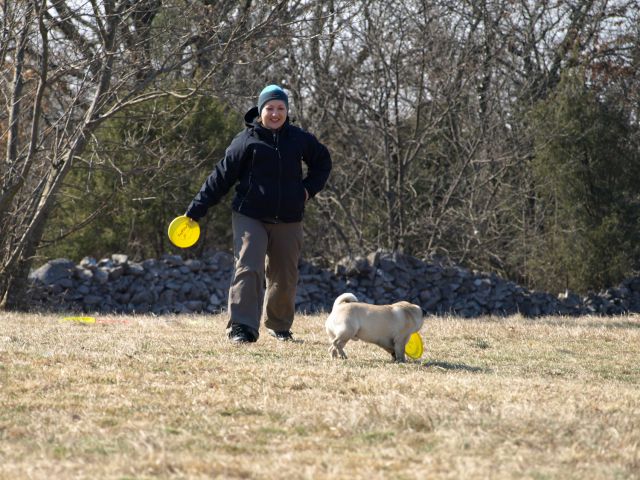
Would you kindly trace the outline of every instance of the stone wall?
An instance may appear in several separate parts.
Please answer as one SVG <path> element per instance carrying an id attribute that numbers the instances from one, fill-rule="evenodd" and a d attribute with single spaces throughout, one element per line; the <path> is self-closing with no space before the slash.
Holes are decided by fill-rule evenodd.
<path id="1" fill-rule="evenodd" d="M 558 296 L 529 290 L 492 274 L 473 271 L 460 267 L 422 261 L 414 257 L 382 251 L 377 251 L 365 257 L 344 258 L 331 270 L 320 268 L 304 261 L 300 262 L 300 275 L 296 302 L 298 310 L 308 312 L 329 311 L 336 296 L 345 292 L 352 292 L 362 301 L 379 304 L 390 303 L 403 299 L 418 304 L 428 313 L 474 317 L 482 315 L 509 315 L 519 313 L 525 316 L 601 314 L 605 315 L 640 312 L 640 277 L 630 278 L 617 287 L 583 297 L 570 293 Z M 184 260 L 179 256 L 171 255 L 139 262 L 130 261 L 126 255 L 116 254 L 104 259 L 85 258 L 78 264 L 65 259 L 52 260 L 30 273 L 32 305 L 35 310 L 135 313 L 165 313 L 218 312 L 226 309 L 226 300 L 234 258 L 226 252 L 217 252 L 204 258 Z"/>

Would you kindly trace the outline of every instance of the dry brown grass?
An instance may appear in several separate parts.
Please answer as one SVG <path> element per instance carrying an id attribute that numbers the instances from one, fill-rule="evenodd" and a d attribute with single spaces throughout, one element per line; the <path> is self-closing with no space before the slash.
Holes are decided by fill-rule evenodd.
<path id="1" fill-rule="evenodd" d="M 103 320 L 129 320 L 125 323 L 84 325 L 60 321 L 61 315 L 0 314 L 0 477 L 8 479 L 113 478 L 305 478 L 312 479 L 451 478 L 611 479 L 637 478 L 640 471 L 640 317 L 525 320 L 521 318 L 466 320 L 451 318 L 427 319 L 422 331 L 426 349 L 423 360 L 394 365 L 383 350 L 357 341 L 347 344 L 348 361 L 330 360 L 323 316 L 300 316 L 293 327 L 299 343 L 282 343 L 264 334 L 255 345 L 232 346 L 224 336 L 225 319 L 219 316 L 133 317 L 97 317 Z"/>

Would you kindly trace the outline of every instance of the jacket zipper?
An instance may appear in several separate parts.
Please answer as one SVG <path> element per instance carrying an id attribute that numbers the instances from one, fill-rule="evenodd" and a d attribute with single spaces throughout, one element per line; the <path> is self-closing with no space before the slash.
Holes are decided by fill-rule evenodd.
<path id="1" fill-rule="evenodd" d="M 280 152 L 278 143 L 279 137 L 277 132 L 273 132 L 273 137 L 276 151 L 278 159 L 278 192 L 277 199 L 275 220 L 279 220 L 279 215 L 281 203 L 282 175 L 282 160 Z"/>

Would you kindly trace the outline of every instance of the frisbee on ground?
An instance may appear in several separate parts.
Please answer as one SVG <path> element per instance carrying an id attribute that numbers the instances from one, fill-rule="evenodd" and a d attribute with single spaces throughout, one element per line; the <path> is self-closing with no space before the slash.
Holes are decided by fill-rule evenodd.
<path id="1" fill-rule="evenodd" d="M 175 218 L 170 224 L 168 228 L 168 235 L 171 242 L 176 246 L 182 248 L 188 248 L 196 243 L 200 234 L 200 228 L 198 223 L 192 219 L 184 215 Z"/>
<path id="2" fill-rule="evenodd" d="M 417 359 L 421 357 L 423 353 L 423 345 L 422 340 L 419 334 L 416 332 L 411 335 L 405 347 L 405 352 L 409 357 L 413 359 Z"/>
<path id="3" fill-rule="evenodd" d="M 83 323 L 96 323 L 96 321 L 94 317 L 86 317 L 78 316 L 76 317 L 65 317 L 64 316 L 63 321 L 67 321 Z"/>

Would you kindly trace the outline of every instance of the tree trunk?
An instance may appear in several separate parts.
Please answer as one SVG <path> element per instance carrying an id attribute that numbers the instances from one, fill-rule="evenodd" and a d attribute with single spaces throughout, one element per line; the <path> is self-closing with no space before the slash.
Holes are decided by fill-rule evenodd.
<path id="1" fill-rule="evenodd" d="M 44 213 L 38 217 L 37 223 L 34 227 L 33 234 L 25 243 L 23 252 L 16 264 L 12 267 L 4 274 L 6 285 L 4 292 L 4 297 L 0 303 L 0 310 L 16 310 L 23 311 L 27 310 L 30 306 L 28 291 L 29 284 L 28 277 L 35 255 L 38 244 L 42 236 L 48 215 Z"/>

